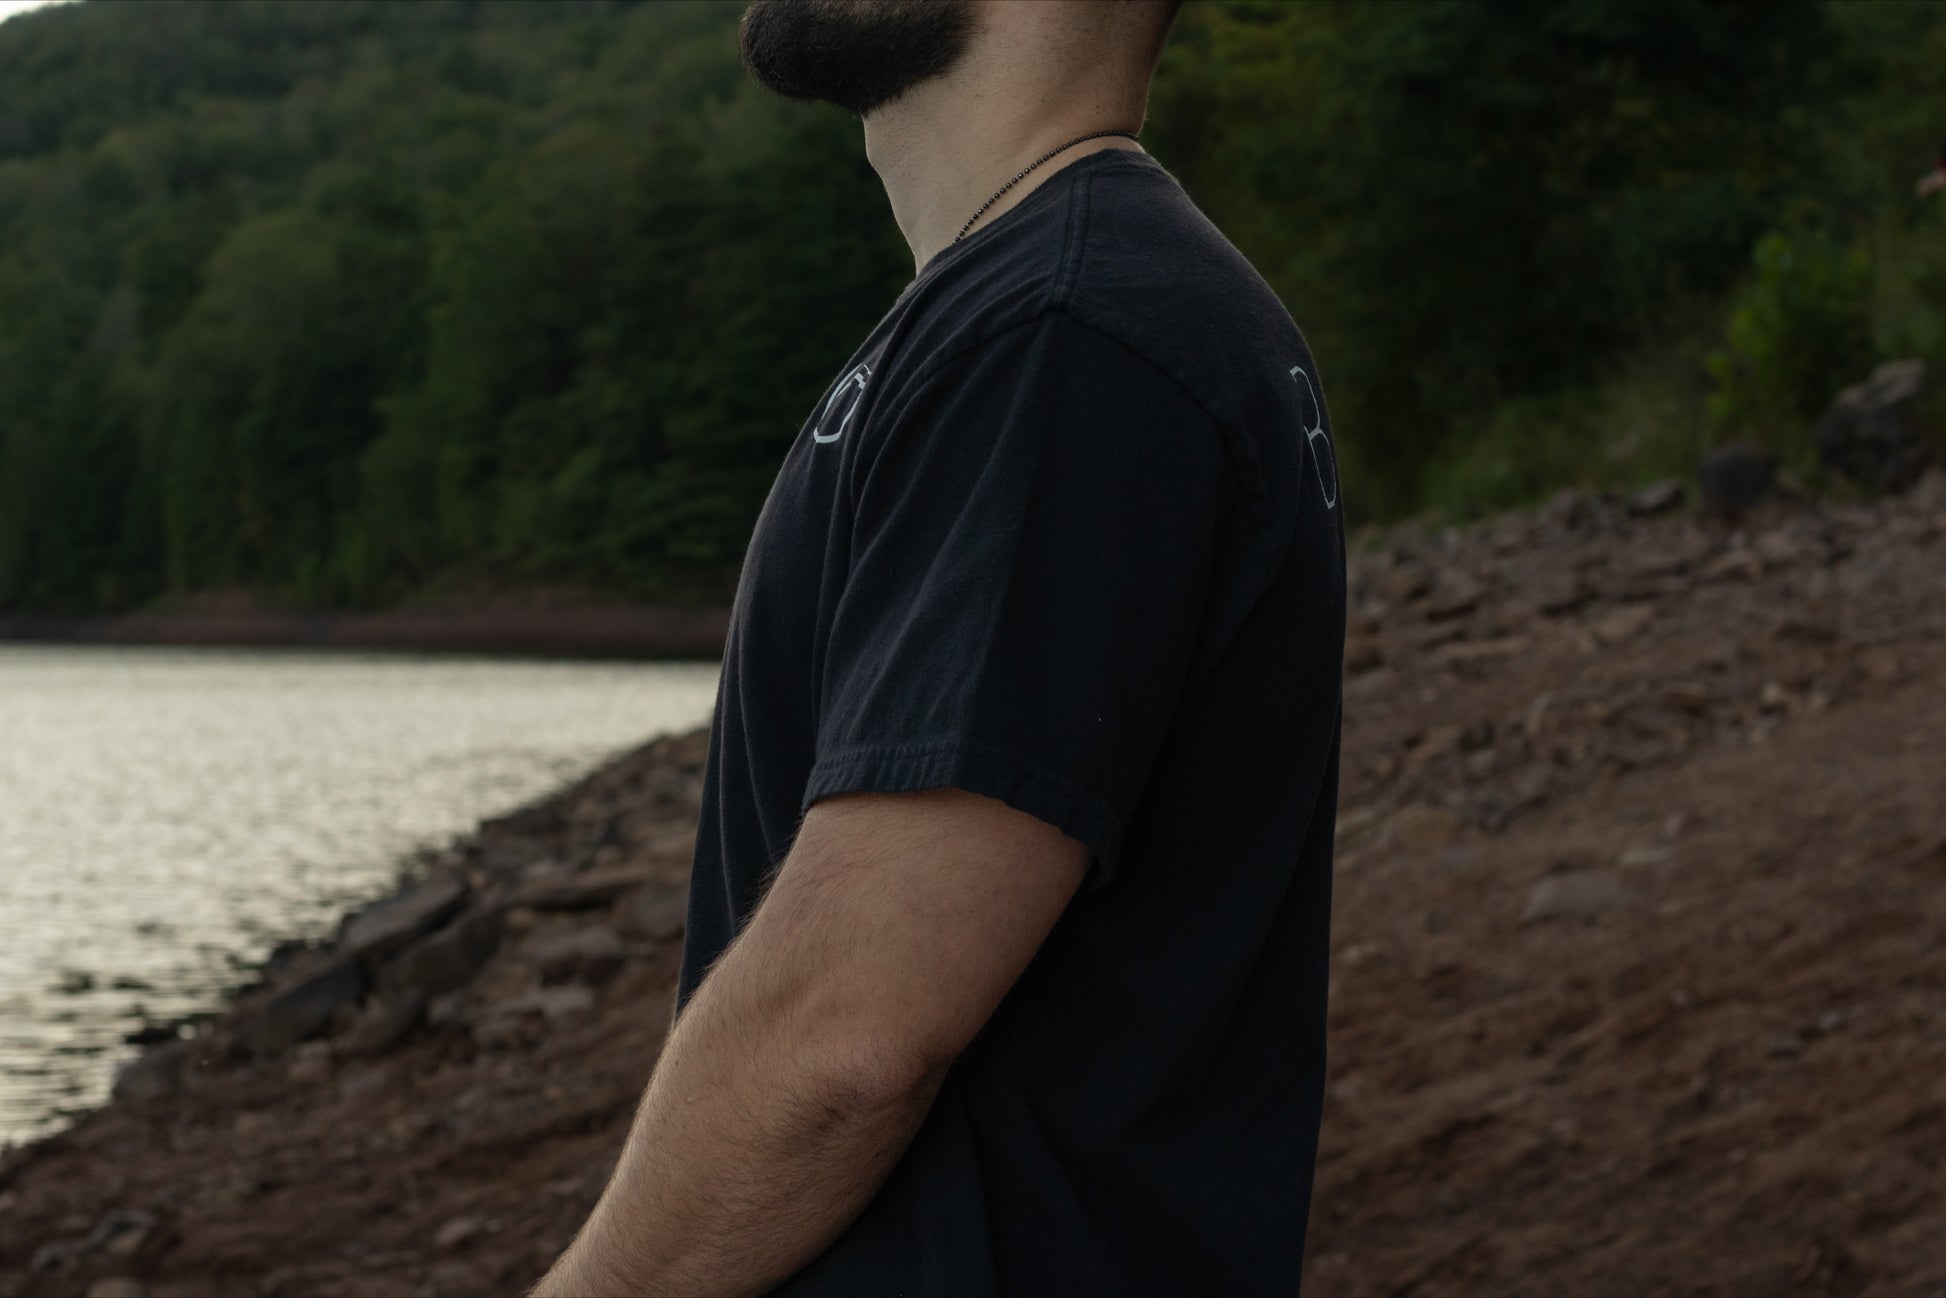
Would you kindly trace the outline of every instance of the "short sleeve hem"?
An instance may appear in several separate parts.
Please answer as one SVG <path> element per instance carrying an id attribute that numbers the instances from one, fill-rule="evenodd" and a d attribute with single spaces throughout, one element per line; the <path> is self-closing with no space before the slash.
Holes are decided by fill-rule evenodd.
<path id="1" fill-rule="evenodd" d="M 1008 747 L 966 737 L 851 748 L 826 755 L 813 766 L 800 805 L 805 811 L 818 799 L 845 793 L 893 793 L 952 787 L 995 799 L 1046 822 L 1090 849 L 1093 860 L 1083 891 L 1100 887 L 1111 878 L 1117 865 L 1122 836 L 1122 823 L 1101 797 Z"/>

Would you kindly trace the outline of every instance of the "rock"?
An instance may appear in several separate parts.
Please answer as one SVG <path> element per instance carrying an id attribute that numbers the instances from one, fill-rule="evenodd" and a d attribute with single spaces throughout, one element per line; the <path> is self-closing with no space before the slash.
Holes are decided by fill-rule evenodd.
<path id="1" fill-rule="evenodd" d="M 277 944 L 265 959 L 261 968 L 262 976 L 268 981 L 278 981 L 306 957 L 315 953 L 321 949 L 317 943 L 303 939 L 288 939 Z"/>
<path id="2" fill-rule="evenodd" d="M 89 1253 L 102 1253 L 126 1257 L 137 1253 L 155 1231 L 158 1219 L 152 1214 L 141 1210 L 123 1209 L 109 1212 L 94 1228 L 81 1244 L 82 1251 Z"/>
<path id="3" fill-rule="evenodd" d="M 681 887 L 651 886 L 638 891 L 623 907 L 618 917 L 627 930 L 656 943 L 682 934 L 686 928 L 687 890 Z"/>
<path id="4" fill-rule="evenodd" d="M 619 936 L 610 927 L 590 926 L 543 938 L 534 944 L 532 955 L 543 986 L 572 982 L 598 986 L 612 978 L 625 962 L 626 950 Z"/>
<path id="5" fill-rule="evenodd" d="M 292 1055 L 286 1071 L 287 1080 L 295 1084 L 308 1085 L 321 1081 L 331 1073 L 332 1064 L 330 1043 L 322 1041 L 310 1041 L 302 1044 Z"/>
<path id="6" fill-rule="evenodd" d="M 423 1017 L 429 998 L 425 992 L 414 989 L 372 1000 L 360 1016 L 338 1042 L 338 1049 L 346 1055 L 366 1055 L 383 1053 L 405 1038 Z"/>
<path id="7" fill-rule="evenodd" d="M 479 832 L 482 838 L 518 837 L 543 838 L 555 836 L 565 828 L 565 808 L 557 801 L 550 799 L 524 806 L 498 816 L 480 821 Z"/>
<path id="8" fill-rule="evenodd" d="M 562 875 L 569 873 L 568 865 L 557 857 L 549 856 L 524 864 L 513 871 L 513 875 L 522 882 L 537 879 Z"/>
<path id="9" fill-rule="evenodd" d="M 1484 592 L 1478 584 L 1463 575 L 1456 575 L 1442 579 L 1433 597 L 1425 605 L 1423 611 L 1427 620 L 1442 621 L 1461 617 L 1477 609 Z"/>
<path id="10" fill-rule="evenodd" d="M 36 1248 L 29 1261 L 29 1271 L 35 1273 L 46 1273 L 64 1270 L 73 1264 L 80 1252 L 79 1242 L 70 1240 L 45 1243 Z"/>
<path id="11" fill-rule="evenodd" d="M 535 1016 L 551 1021 L 567 1016 L 585 1012 L 593 1006 L 593 994 L 583 985 L 549 988 L 504 1000 L 493 1005 L 475 1019 L 470 1029 L 475 1044 L 484 1050 L 525 1043 L 530 1037 L 530 1026 Z"/>
<path id="12" fill-rule="evenodd" d="M 463 989 L 433 997 L 427 1006 L 425 1018 L 429 1026 L 442 1027 L 464 1021 L 467 1015 L 467 997 Z"/>
<path id="13" fill-rule="evenodd" d="M 1594 522 L 1597 516 L 1596 502 L 1588 493 L 1570 488 L 1565 488 L 1555 494 L 1541 510 L 1542 519 L 1562 530 L 1573 532 L 1586 528 Z"/>
<path id="14" fill-rule="evenodd" d="M 127 1044 L 149 1046 L 179 1039 L 180 1033 L 176 1024 L 146 1023 L 142 1027 L 123 1034 L 122 1040 Z"/>
<path id="15" fill-rule="evenodd" d="M 1775 473 L 1773 461 L 1760 449 L 1750 444 L 1731 444 L 1708 453 L 1698 464 L 1697 473 L 1704 505 L 1721 518 L 1733 522 L 1770 495 L 1775 485 Z"/>
<path id="16" fill-rule="evenodd" d="M 1389 606 L 1402 605 L 1425 594 L 1430 587 L 1430 577 L 1424 569 L 1415 564 L 1399 564 L 1379 572 L 1374 578 L 1372 584 L 1373 591 L 1382 602 Z"/>
<path id="17" fill-rule="evenodd" d="M 1647 604 L 1634 604 L 1615 609 L 1590 622 L 1590 629 L 1598 641 L 1606 645 L 1616 645 L 1631 639 L 1641 631 L 1653 617 L 1653 607 Z"/>
<path id="18" fill-rule="evenodd" d="M 118 1101 L 136 1101 L 152 1099 L 175 1092 L 181 1087 L 187 1069 L 198 1048 L 198 1043 L 191 1040 L 177 1039 L 149 1049 L 123 1065 L 116 1074 L 112 1087 L 112 1097 Z"/>
<path id="19" fill-rule="evenodd" d="M 1812 439 L 1823 464 L 1851 481 L 1882 489 L 1900 491 L 1916 482 L 1931 458 L 1931 451 L 1919 427 L 1914 409 L 1928 382 L 1924 361 L 1909 358 L 1880 365 L 1867 380 L 1842 390 L 1812 430 Z"/>
<path id="20" fill-rule="evenodd" d="M 346 922 L 339 940 L 340 950 L 350 958 L 375 964 L 421 935 L 437 927 L 458 909 L 469 891 L 465 882 L 454 875 L 436 875 L 415 887 L 369 907 Z"/>
<path id="21" fill-rule="evenodd" d="M 544 841 L 524 838 L 503 838 L 488 841 L 480 848 L 479 863 L 483 871 L 492 878 L 509 879 L 518 875 L 523 868 L 545 855 Z"/>
<path id="22" fill-rule="evenodd" d="M 1714 542 L 1705 531 L 1695 528 L 1686 528 L 1662 544 L 1640 549 L 1620 565 L 1623 575 L 1633 580 L 1680 575 L 1708 558 L 1714 548 Z"/>
<path id="23" fill-rule="evenodd" d="M 357 1005 L 365 981 L 352 959 L 340 957 L 274 996 L 256 1015 L 236 1028 L 237 1044 L 248 1053 L 262 1057 L 276 1054 L 323 1030 L 337 1012 Z"/>
<path id="24" fill-rule="evenodd" d="M 339 1095 L 346 1099 L 354 1100 L 377 1094 L 385 1090 L 392 1081 L 392 1072 L 389 1066 L 382 1064 L 374 1064 L 352 1070 L 339 1079 L 337 1086 Z"/>
<path id="25" fill-rule="evenodd" d="M 473 1238 L 483 1230 L 483 1223 L 476 1217 L 462 1216 L 446 1221 L 435 1233 L 433 1243 L 438 1249 L 452 1249 Z"/>
<path id="26" fill-rule="evenodd" d="M 1627 889 L 1618 876 L 1603 870 L 1574 870 L 1546 876 L 1534 888 L 1520 919 L 1524 923 L 1561 919 L 1594 919 L 1620 908 L 1628 898 Z"/>
<path id="27" fill-rule="evenodd" d="M 505 927 L 505 911 L 496 907 L 469 913 L 447 927 L 418 941 L 388 966 L 380 976 L 381 985 L 389 990 L 408 991 L 430 998 L 464 986 L 492 956 L 499 946 Z"/>
<path id="28" fill-rule="evenodd" d="M 1542 613 L 1556 616 L 1570 612 L 1584 604 L 1593 597 L 1593 591 L 1576 571 L 1564 570 L 1551 570 L 1536 579 L 1533 585 L 1533 605 Z"/>
<path id="29" fill-rule="evenodd" d="M 1639 869 L 1661 864 L 1670 859 L 1671 853 L 1669 849 L 1655 845 L 1638 845 L 1623 849 L 1616 857 L 1616 866 L 1621 869 Z"/>
<path id="30" fill-rule="evenodd" d="M 1679 478 L 1669 478 L 1654 483 L 1639 490 L 1628 497 L 1625 503 L 1626 512 L 1633 517 L 1644 517 L 1662 514 L 1680 508 L 1686 500 L 1687 490 L 1685 483 Z"/>
<path id="31" fill-rule="evenodd" d="M 1427 853 L 1442 850 L 1450 844 L 1460 828 L 1459 816 L 1445 809 L 1421 804 L 1413 804 L 1402 808 L 1392 816 L 1388 826 L 1387 840 L 1392 847 L 1408 852 Z"/>
<path id="32" fill-rule="evenodd" d="M 1702 577 L 1710 581 L 1725 581 L 1729 580 L 1752 581 L 1763 575 L 1763 561 L 1751 550 L 1744 547 L 1727 551 L 1709 562 L 1702 571 Z"/>
<path id="33" fill-rule="evenodd" d="M 86 1291 L 86 1298 L 146 1298 L 150 1290 L 138 1279 L 127 1276 L 112 1276 L 96 1280 Z"/>
<path id="34" fill-rule="evenodd" d="M 576 910 L 606 907 L 627 891 L 653 881 L 653 872 L 645 867 L 633 866 L 592 870 L 561 878 L 540 879 L 522 885 L 508 898 L 508 904 L 542 910 Z"/>

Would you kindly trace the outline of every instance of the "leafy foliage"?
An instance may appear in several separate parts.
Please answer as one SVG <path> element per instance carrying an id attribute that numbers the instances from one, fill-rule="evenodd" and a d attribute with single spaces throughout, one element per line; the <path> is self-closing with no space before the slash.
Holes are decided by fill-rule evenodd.
<path id="1" fill-rule="evenodd" d="M 380 603 L 451 585 L 556 583 L 648 598 L 722 598 L 781 454 L 829 376 L 910 277 L 910 261 L 848 115 L 774 100 L 740 72 L 732 1 L 468 3 L 463 0 L 86 0 L 0 24 L 0 609 L 112 610 L 207 587 L 241 585 L 293 603 Z M 1909 186 L 1942 129 L 1929 98 L 1946 26 L 1932 6 L 1436 1 L 1408 6 L 1203 0 L 1186 8 L 1159 69 L 1145 141 L 1289 302 L 1323 358 L 1351 502 L 1366 515 L 1508 504 L 1560 482 L 1637 474 L 1693 451 L 1706 431 L 1701 355 L 1717 349 L 1720 424 L 1788 427 L 1874 356 L 1946 344 L 1946 241 Z"/>
<path id="2" fill-rule="evenodd" d="M 1712 419 L 1723 427 L 1765 434 L 1813 419 L 1830 398 L 1829 376 L 1863 373 L 1871 358 L 1870 267 L 1862 250 L 1808 236 L 1795 239 L 1774 232 L 1760 240 L 1754 252 L 1755 277 L 1734 301 L 1724 349 L 1710 354 L 1709 367 L 1719 386 L 1708 405 Z"/>

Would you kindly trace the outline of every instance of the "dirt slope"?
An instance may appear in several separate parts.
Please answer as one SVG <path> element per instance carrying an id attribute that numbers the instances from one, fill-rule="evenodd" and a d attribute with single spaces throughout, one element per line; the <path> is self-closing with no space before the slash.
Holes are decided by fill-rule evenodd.
<path id="1" fill-rule="evenodd" d="M 1946 488 L 1937 473 L 1903 500 L 1870 508 L 1781 507 L 1736 529 L 1675 514 L 1637 520 L 1612 503 L 1566 495 L 1545 510 L 1442 535 L 1402 532 L 1355 558 L 1334 960 L 1331 1075 L 1306 1283 L 1311 1293 L 1946 1293 Z M 129 1098 L 0 1163 L 0 1294 L 449 1294 L 516 1291 L 540 1274 L 597 1196 L 662 1036 L 680 938 L 672 929 L 695 804 L 701 736 L 653 744 L 548 803 L 491 825 L 435 867 L 467 888 L 457 915 L 413 924 L 420 945 L 493 914 L 491 953 L 460 991 L 406 1000 L 397 986 L 335 1011 L 320 1038 L 250 1056 L 237 1044 L 276 1020 L 271 996 L 326 967 L 332 952 L 288 952 L 273 977 Z M 387 953 L 371 985 L 431 964 Z"/>

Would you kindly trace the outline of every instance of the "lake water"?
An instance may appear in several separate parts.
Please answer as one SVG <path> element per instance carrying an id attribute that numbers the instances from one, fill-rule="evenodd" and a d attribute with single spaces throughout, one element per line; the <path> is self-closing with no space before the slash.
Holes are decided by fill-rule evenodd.
<path id="1" fill-rule="evenodd" d="M 28 1137 L 105 1098 L 115 1067 L 136 1052 L 121 1037 L 144 1022 L 214 1007 L 280 939 L 329 934 L 344 908 L 389 889 L 403 858 L 572 779 L 608 756 L 658 735 L 706 723 L 719 676 L 717 663 L 627 664 L 324 652 L 0 645 L 0 1142 Z"/>

